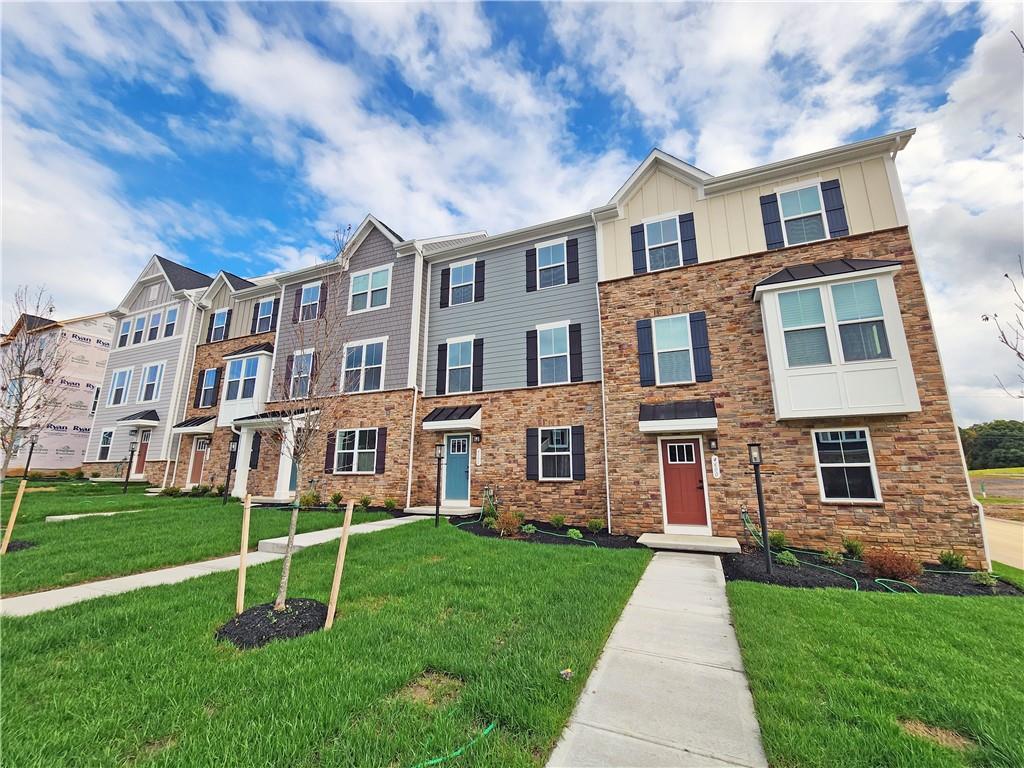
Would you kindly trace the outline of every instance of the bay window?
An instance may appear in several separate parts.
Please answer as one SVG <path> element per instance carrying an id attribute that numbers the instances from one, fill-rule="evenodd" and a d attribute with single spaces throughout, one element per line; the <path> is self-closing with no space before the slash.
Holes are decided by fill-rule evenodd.
<path id="1" fill-rule="evenodd" d="M 831 358 L 820 291 L 818 287 L 786 292 L 779 294 L 779 307 L 784 333 L 788 365 L 792 367 L 827 364 L 831 363 Z"/>
<path id="2" fill-rule="evenodd" d="M 225 398 L 227 400 L 248 399 L 252 397 L 255 391 L 259 362 L 259 358 L 254 356 L 246 358 L 232 359 L 228 365 L 227 388 Z"/>
<path id="3" fill-rule="evenodd" d="M 884 315 L 876 280 L 865 280 L 831 286 L 831 290 L 843 359 L 848 362 L 891 358 L 885 326 Z"/>

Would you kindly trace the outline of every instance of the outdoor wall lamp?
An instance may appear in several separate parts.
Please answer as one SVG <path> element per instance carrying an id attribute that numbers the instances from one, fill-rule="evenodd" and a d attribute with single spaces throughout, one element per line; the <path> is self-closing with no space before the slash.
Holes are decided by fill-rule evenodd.
<path id="1" fill-rule="evenodd" d="M 708 446 L 709 450 L 713 452 L 718 450 L 718 439 L 715 437 L 709 437 L 708 440 Z"/>
<path id="2" fill-rule="evenodd" d="M 748 443 L 748 449 L 749 463 L 756 467 L 762 464 L 762 454 L 761 445 L 758 443 Z"/>
<path id="3" fill-rule="evenodd" d="M 444 454 L 444 444 L 442 443 L 435 444 L 435 449 L 434 453 L 435 459 L 439 460 L 443 458 Z"/>

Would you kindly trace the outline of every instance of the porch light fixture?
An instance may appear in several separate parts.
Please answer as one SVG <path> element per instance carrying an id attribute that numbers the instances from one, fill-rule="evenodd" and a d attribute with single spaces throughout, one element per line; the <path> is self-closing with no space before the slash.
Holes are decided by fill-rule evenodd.
<path id="1" fill-rule="evenodd" d="M 748 452 L 749 462 L 752 466 L 759 467 L 762 463 L 762 456 L 761 445 L 758 443 L 748 443 Z"/>
<path id="2" fill-rule="evenodd" d="M 222 497 L 222 505 L 226 505 L 229 495 L 229 488 L 231 480 L 231 473 L 236 465 L 236 455 L 238 448 L 238 438 L 237 436 L 229 441 L 229 458 L 224 487 L 224 491 Z"/>
<path id="3" fill-rule="evenodd" d="M 762 538 L 762 548 L 764 552 L 766 571 L 770 578 L 772 572 L 772 564 L 770 547 L 761 474 L 762 456 L 761 444 L 757 443 L 748 443 L 748 455 L 750 464 L 754 467 L 755 488 L 757 497 Z"/>
<path id="4" fill-rule="evenodd" d="M 132 440 L 129 445 L 130 450 L 127 465 L 125 470 L 125 474 L 122 492 L 123 494 L 127 494 L 128 483 L 135 454 L 138 447 L 138 441 Z"/>
<path id="5" fill-rule="evenodd" d="M 710 451 L 714 452 L 718 450 L 718 439 L 714 437 L 710 437 L 712 438 L 708 438 L 708 447 Z"/>
<path id="6" fill-rule="evenodd" d="M 435 528 L 439 527 L 440 507 L 441 470 L 445 447 L 444 443 L 436 443 L 434 452 L 437 466 L 436 473 L 435 498 Z"/>
<path id="7" fill-rule="evenodd" d="M 444 444 L 442 443 L 435 444 L 435 449 L 434 453 L 435 459 L 439 460 L 443 458 L 444 452 Z"/>

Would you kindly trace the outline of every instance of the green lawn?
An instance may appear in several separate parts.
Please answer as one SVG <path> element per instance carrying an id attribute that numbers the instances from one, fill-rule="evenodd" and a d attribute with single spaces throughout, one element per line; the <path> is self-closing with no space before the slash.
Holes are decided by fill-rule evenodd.
<path id="1" fill-rule="evenodd" d="M 36 546 L 4 555 L 0 572 L 0 594 L 7 595 L 30 592 L 206 559 L 238 552 L 241 529 L 241 505 L 234 501 L 224 505 L 219 498 L 188 498 L 146 497 L 139 491 L 100 494 L 94 484 L 76 487 L 62 487 L 58 492 L 38 492 L 25 495 L 14 531 L 14 539 L 36 542 Z M 250 545 L 254 547 L 260 539 L 287 534 L 289 511 L 254 507 L 250 527 Z M 342 515 L 336 512 L 300 512 L 298 531 L 303 532 L 341 525 Z M 73 514 L 141 508 L 137 513 L 45 524 L 46 515 Z M 360 513 L 354 516 L 354 522 L 366 522 L 386 516 L 378 513 Z M 5 483 L 3 506 L 5 523 L 13 497 Z"/>
<path id="2" fill-rule="evenodd" d="M 1009 582 L 1015 585 L 1021 589 L 1024 589 L 1024 570 L 1013 567 L 1009 565 L 993 561 L 992 564 L 992 569 L 995 574 L 1004 580 Z"/>
<path id="3" fill-rule="evenodd" d="M 23 766 L 159 765 L 164 766 L 409 766 L 453 751 L 494 721 L 497 727 L 452 766 L 536 766 L 544 764 L 615 621 L 650 557 L 648 551 L 546 546 L 484 538 L 426 521 L 351 539 L 334 629 L 244 653 L 214 641 L 213 634 L 233 614 L 234 572 L 87 602 L 25 618 L 5 619 L 1 667 L 4 764 Z M 302 551 L 295 556 L 290 595 L 327 600 L 337 546 L 326 545 Z M 433 707 L 402 692 L 427 670 L 456 678 L 452 698 Z M 272 600 L 281 566 L 272 562 L 249 571 L 249 605 Z M 558 673 L 567 666 L 576 673 L 568 683 Z"/>
<path id="4" fill-rule="evenodd" d="M 1017 598 L 964 598 L 856 593 L 851 591 L 794 589 L 732 581 L 728 593 L 769 761 L 776 768 L 807 768 L 836 765 L 846 768 L 989 766 L 1024 766 L 1024 667 L 1021 663 L 1021 643 L 1024 636 L 1024 600 Z M 903 732 L 901 720 L 918 720 L 928 725 L 958 732 L 978 745 L 961 752 Z"/>

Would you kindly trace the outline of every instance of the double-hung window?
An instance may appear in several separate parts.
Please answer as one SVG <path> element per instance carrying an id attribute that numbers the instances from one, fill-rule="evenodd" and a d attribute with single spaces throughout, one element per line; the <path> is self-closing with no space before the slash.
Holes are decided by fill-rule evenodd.
<path id="1" fill-rule="evenodd" d="M 175 330 L 178 311 L 177 307 L 171 307 L 167 309 L 165 318 L 163 336 L 168 337 L 173 336 Z"/>
<path id="2" fill-rule="evenodd" d="M 557 428 L 543 428 L 539 430 L 540 480 L 570 480 L 572 476 L 571 431 L 569 427 L 559 427 Z"/>
<path id="3" fill-rule="evenodd" d="M 214 404 L 216 397 L 217 372 L 215 368 L 204 369 L 200 387 L 200 398 L 199 403 L 200 407 L 210 407 Z"/>
<path id="4" fill-rule="evenodd" d="M 149 327 L 147 335 L 147 340 L 152 341 L 157 339 L 159 335 L 162 313 L 158 311 L 150 315 L 149 322 Z"/>
<path id="5" fill-rule="evenodd" d="M 831 363 L 828 338 L 820 291 L 817 287 L 779 293 L 778 299 L 785 342 L 788 365 L 794 367 L 827 364 Z"/>
<path id="6" fill-rule="evenodd" d="M 115 406 L 120 405 L 126 402 L 132 375 L 132 369 L 123 369 L 112 372 L 111 386 L 108 401 L 108 406 Z"/>
<path id="7" fill-rule="evenodd" d="M 140 344 L 143 340 L 146 321 L 146 316 L 140 316 L 134 319 L 134 326 L 132 344 Z"/>
<path id="8" fill-rule="evenodd" d="M 447 388 L 447 393 L 471 392 L 472 385 L 473 338 L 455 340 L 449 339 L 447 343 L 447 373 L 448 377 Z"/>
<path id="9" fill-rule="evenodd" d="M 299 321 L 305 321 L 317 318 L 319 313 L 319 309 L 321 286 L 320 282 L 308 284 L 303 286 L 301 290 Z"/>
<path id="10" fill-rule="evenodd" d="M 676 216 L 646 223 L 645 228 L 645 237 L 649 271 L 654 271 L 679 266 L 681 262 L 680 251 L 679 222 Z"/>
<path id="11" fill-rule="evenodd" d="M 164 368 L 163 362 L 145 366 L 142 371 L 142 375 L 138 399 L 138 402 L 151 402 L 159 399 L 161 385 Z"/>
<path id="12" fill-rule="evenodd" d="M 214 342 L 224 340 L 227 336 L 227 329 L 228 309 L 219 309 L 213 314 L 210 338 L 210 342 Z"/>
<path id="13" fill-rule="evenodd" d="M 263 333 L 272 330 L 274 298 L 271 298 L 260 301 L 257 308 L 256 333 Z"/>
<path id="14" fill-rule="evenodd" d="M 98 452 L 97 460 L 104 461 L 108 459 L 111 447 L 113 435 L 113 430 L 106 430 L 101 433 Z"/>
<path id="15" fill-rule="evenodd" d="M 346 345 L 344 363 L 343 391 L 347 393 L 374 391 L 382 389 L 384 362 L 385 340 L 364 341 Z"/>
<path id="16" fill-rule="evenodd" d="M 816 430 L 812 431 L 822 499 L 826 501 L 855 502 L 880 502 L 873 454 L 867 429 L 844 429 L 840 430 Z"/>
<path id="17" fill-rule="evenodd" d="M 252 357 L 232 359 L 228 365 L 228 374 L 225 400 L 247 399 L 252 398 L 255 390 L 259 363 L 259 357 Z"/>
<path id="18" fill-rule="evenodd" d="M 656 318 L 652 322 L 654 339 L 656 383 L 660 385 L 669 384 L 690 383 L 694 382 L 694 371 L 692 347 L 690 332 L 690 319 L 688 314 Z"/>
<path id="19" fill-rule="evenodd" d="M 537 246 L 537 284 L 539 289 L 557 286 L 566 284 L 566 242 L 565 239 L 553 242 L 542 243 Z"/>
<path id="20" fill-rule="evenodd" d="M 351 280 L 351 290 L 349 310 L 349 314 L 368 310 L 389 307 L 391 272 L 391 265 L 353 273 Z"/>
<path id="21" fill-rule="evenodd" d="M 21 384 L 21 379 L 13 379 L 8 382 L 6 389 L 6 403 L 8 407 L 15 407 L 21 396 L 22 385 Z"/>
<path id="22" fill-rule="evenodd" d="M 375 427 L 365 429 L 339 430 L 336 435 L 335 473 L 372 474 L 375 470 L 376 461 L 377 431 Z"/>
<path id="23" fill-rule="evenodd" d="M 815 184 L 803 188 L 781 192 L 778 197 L 786 245 L 793 245 L 826 239 L 828 236 L 824 216 L 820 188 Z"/>
<path id="24" fill-rule="evenodd" d="M 887 359 L 891 357 L 877 281 L 871 279 L 832 285 L 831 290 L 843 360 L 847 362 Z"/>
<path id="25" fill-rule="evenodd" d="M 131 321 L 127 319 L 121 322 L 118 338 L 117 345 L 118 348 L 124 347 L 128 344 L 131 328 Z"/>
<path id="26" fill-rule="evenodd" d="M 470 261 L 452 265 L 450 269 L 450 291 L 449 304 L 454 305 L 474 302 L 475 261 Z"/>
<path id="27" fill-rule="evenodd" d="M 90 411 L 90 415 L 94 415 L 98 408 L 99 398 L 100 400 L 101 387 L 97 386 L 94 391 L 94 396 L 91 404 Z"/>
<path id="28" fill-rule="evenodd" d="M 313 350 L 299 351 L 294 354 L 289 393 L 290 398 L 301 398 L 309 395 L 313 361 Z"/>
<path id="29" fill-rule="evenodd" d="M 539 381 L 541 385 L 569 382 L 569 358 L 568 323 L 551 326 L 537 328 L 539 371 Z"/>

